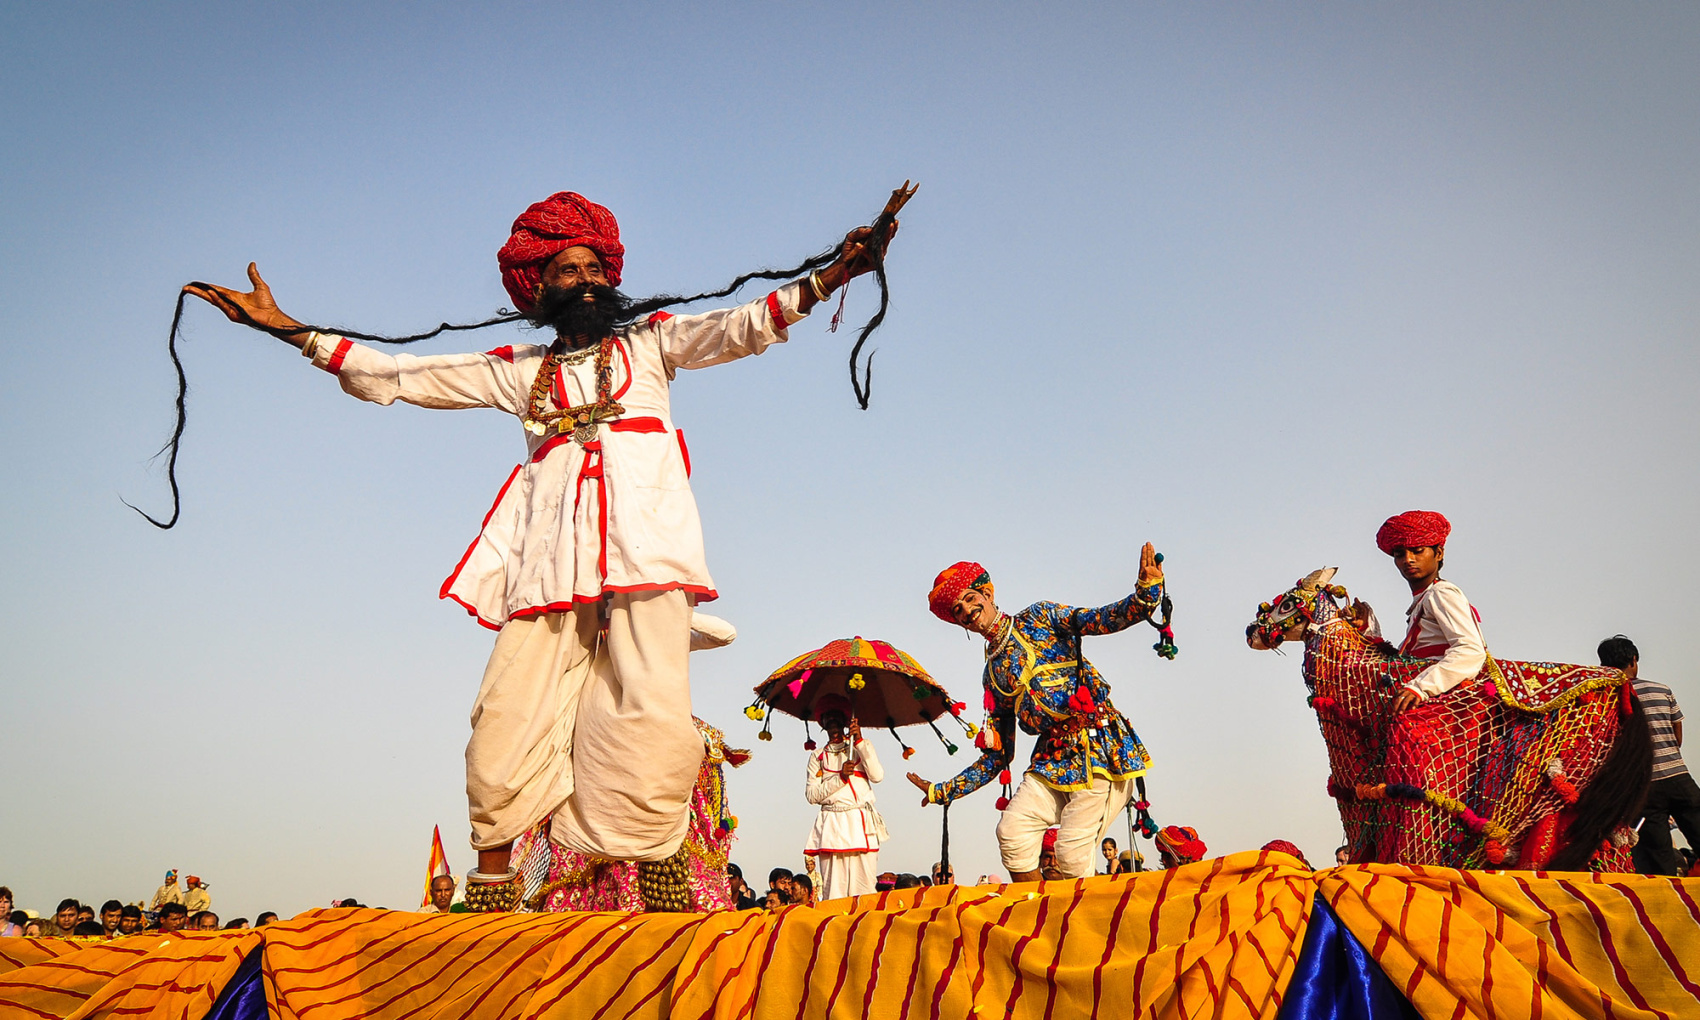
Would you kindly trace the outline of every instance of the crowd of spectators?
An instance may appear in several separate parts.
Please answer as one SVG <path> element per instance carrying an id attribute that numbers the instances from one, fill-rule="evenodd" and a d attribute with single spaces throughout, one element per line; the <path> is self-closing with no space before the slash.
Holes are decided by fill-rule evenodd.
<path id="1" fill-rule="evenodd" d="M 62 899 L 52 912 L 44 914 L 34 910 L 17 908 L 13 891 L 8 887 L 0 885 L 0 936 L 47 937 L 115 938 L 146 933 L 245 929 L 251 925 L 245 916 L 223 921 L 210 907 L 210 897 L 192 913 L 182 901 L 168 899 L 147 910 L 141 900 L 126 904 L 116 899 L 108 899 L 97 907 L 74 898 Z M 269 911 L 260 915 L 253 926 L 260 926 L 276 920 L 277 914 Z"/>

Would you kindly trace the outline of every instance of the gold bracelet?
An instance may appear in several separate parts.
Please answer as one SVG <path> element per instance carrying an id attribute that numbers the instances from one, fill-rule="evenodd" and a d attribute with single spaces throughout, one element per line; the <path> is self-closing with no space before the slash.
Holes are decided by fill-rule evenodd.
<path id="1" fill-rule="evenodd" d="M 315 356 L 320 335 L 315 331 L 310 331 L 306 339 L 303 343 L 301 350 L 303 356 L 310 360 Z"/>
<path id="2" fill-rule="evenodd" d="M 817 302 L 825 303 L 830 295 L 831 291 L 827 289 L 819 276 L 819 271 L 814 271 L 809 275 L 808 282 Z"/>

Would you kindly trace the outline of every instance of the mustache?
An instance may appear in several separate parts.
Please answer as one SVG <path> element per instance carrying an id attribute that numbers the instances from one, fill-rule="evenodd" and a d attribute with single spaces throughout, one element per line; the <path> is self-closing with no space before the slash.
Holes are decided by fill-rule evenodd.
<path id="1" fill-rule="evenodd" d="M 606 285 L 581 285 L 565 288 L 552 286 L 546 288 L 526 317 L 536 329 L 553 329 L 561 338 L 599 340 L 633 320 L 631 299 L 613 287 Z M 587 294 L 594 300 L 584 301 Z"/>

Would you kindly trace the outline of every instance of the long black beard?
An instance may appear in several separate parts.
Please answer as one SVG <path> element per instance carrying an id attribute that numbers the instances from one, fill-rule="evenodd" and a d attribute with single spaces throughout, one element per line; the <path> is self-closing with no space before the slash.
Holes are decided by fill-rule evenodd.
<path id="1" fill-rule="evenodd" d="M 553 330 L 557 335 L 554 348 L 571 349 L 591 345 L 612 334 L 615 329 L 630 322 L 631 299 L 610 285 L 585 285 L 566 288 L 546 287 L 527 317 L 534 328 Z M 593 295 L 594 301 L 584 301 L 586 293 Z"/>

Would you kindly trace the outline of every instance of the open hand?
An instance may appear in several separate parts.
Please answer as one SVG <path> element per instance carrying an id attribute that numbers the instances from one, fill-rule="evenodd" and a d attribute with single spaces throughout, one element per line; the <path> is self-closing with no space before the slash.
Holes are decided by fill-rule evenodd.
<path id="1" fill-rule="evenodd" d="M 304 324 L 284 313 L 279 309 L 268 286 L 258 273 L 257 264 L 250 262 L 247 271 L 253 290 L 244 292 L 208 284 L 193 283 L 183 287 L 184 291 L 213 305 L 225 314 L 231 321 L 267 331 L 299 346 L 305 336 L 301 333 L 289 334 Z"/>
<path id="2" fill-rule="evenodd" d="M 1148 586 L 1152 583 L 1163 578 L 1163 572 L 1156 559 L 1156 553 L 1152 543 L 1148 542 L 1142 546 L 1139 579 L 1139 585 Z"/>
<path id="3" fill-rule="evenodd" d="M 911 772 L 906 774 L 906 778 L 914 785 L 923 792 L 923 797 L 922 806 L 926 806 L 930 803 L 932 783 Z"/>

